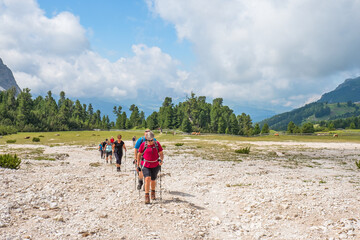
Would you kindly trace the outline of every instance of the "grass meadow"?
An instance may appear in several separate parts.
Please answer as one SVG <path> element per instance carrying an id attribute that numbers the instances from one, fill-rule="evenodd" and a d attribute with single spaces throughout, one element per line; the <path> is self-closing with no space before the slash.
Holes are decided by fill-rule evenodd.
<path id="1" fill-rule="evenodd" d="M 279 133 L 279 136 L 275 136 L 273 132 L 268 135 L 252 137 L 248 137 L 222 134 L 210 134 L 194 135 L 178 133 L 174 135 L 172 131 L 161 133 L 155 132 L 156 139 L 161 142 L 173 142 L 174 144 L 182 142 L 192 143 L 198 147 L 205 147 L 205 145 L 215 145 L 224 141 L 244 141 L 248 142 L 255 141 L 269 141 L 282 142 L 286 141 L 305 142 L 351 142 L 360 143 L 360 130 L 338 130 L 326 134 L 304 135 L 288 135 Z M 11 142 L 19 144 L 57 145 L 72 145 L 97 146 L 100 142 L 112 137 L 116 138 L 118 134 L 122 134 L 122 140 L 127 141 L 131 141 L 132 137 L 136 135 L 136 138 L 142 137 L 144 133 L 143 130 L 125 130 L 121 131 L 75 131 L 53 132 L 21 132 L 14 134 L 0 137 L 0 144 L 5 144 Z M 39 138 L 40 142 L 33 142 L 33 138 Z M 338 134 L 338 137 L 333 137 L 333 134 Z"/>

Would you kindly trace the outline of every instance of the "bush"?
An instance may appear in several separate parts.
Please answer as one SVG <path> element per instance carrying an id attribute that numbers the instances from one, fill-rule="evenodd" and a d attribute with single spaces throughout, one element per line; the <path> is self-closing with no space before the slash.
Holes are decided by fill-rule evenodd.
<path id="1" fill-rule="evenodd" d="M 37 136 L 40 138 L 41 136 L 43 138 L 45 136 L 42 135 Z"/>
<path id="2" fill-rule="evenodd" d="M 31 140 L 34 142 L 40 142 L 40 138 L 35 137 Z"/>
<path id="3" fill-rule="evenodd" d="M 185 144 L 183 143 L 176 143 L 175 146 L 183 146 Z"/>
<path id="4" fill-rule="evenodd" d="M 5 154 L 4 155 L 0 155 L 0 167 L 4 168 L 17 169 L 19 168 L 21 163 L 21 159 L 18 158 L 16 154 L 15 155 Z"/>
<path id="5" fill-rule="evenodd" d="M 249 154 L 250 152 L 250 147 L 246 147 L 244 148 L 240 148 L 242 149 L 235 150 L 235 153 L 244 154 Z"/>
<path id="6" fill-rule="evenodd" d="M 6 143 L 16 143 L 17 140 L 15 139 L 11 140 L 6 140 Z"/>

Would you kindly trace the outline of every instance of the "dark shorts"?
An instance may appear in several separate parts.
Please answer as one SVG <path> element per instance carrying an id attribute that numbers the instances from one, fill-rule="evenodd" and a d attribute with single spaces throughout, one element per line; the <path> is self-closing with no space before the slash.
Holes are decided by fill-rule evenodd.
<path id="1" fill-rule="evenodd" d="M 111 156 L 112 156 L 112 152 L 106 152 L 106 157 Z"/>
<path id="2" fill-rule="evenodd" d="M 114 155 L 116 159 L 116 164 L 121 164 L 122 156 L 123 155 L 116 152 L 114 152 Z"/>
<path id="3" fill-rule="evenodd" d="M 151 177 L 151 180 L 156 180 L 159 170 L 160 172 L 161 167 L 160 165 L 154 168 L 149 168 L 143 167 L 142 172 L 143 170 L 143 174 L 145 178 L 147 177 Z"/>

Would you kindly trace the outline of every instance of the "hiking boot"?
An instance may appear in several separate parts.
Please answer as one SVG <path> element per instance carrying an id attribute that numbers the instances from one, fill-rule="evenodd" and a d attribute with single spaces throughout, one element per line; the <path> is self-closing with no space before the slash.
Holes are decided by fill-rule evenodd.
<path id="1" fill-rule="evenodd" d="M 140 190 L 143 184 L 143 180 L 139 180 L 138 187 L 137 185 L 137 190 Z"/>
<path id="2" fill-rule="evenodd" d="M 150 198 L 149 193 L 145 193 L 145 204 L 150 204 Z"/>
<path id="3" fill-rule="evenodd" d="M 156 200 L 155 194 L 155 190 L 151 190 L 151 200 Z"/>
<path id="4" fill-rule="evenodd" d="M 117 172 L 120 172 L 121 171 L 120 167 L 117 167 Z"/>

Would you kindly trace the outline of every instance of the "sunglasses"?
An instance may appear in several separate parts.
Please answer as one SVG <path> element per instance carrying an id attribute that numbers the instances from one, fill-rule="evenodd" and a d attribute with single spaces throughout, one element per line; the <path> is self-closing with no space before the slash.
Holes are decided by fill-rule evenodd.
<path id="1" fill-rule="evenodd" d="M 155 140 L 148 140 L 148 142 L 153 142 Z"/>

